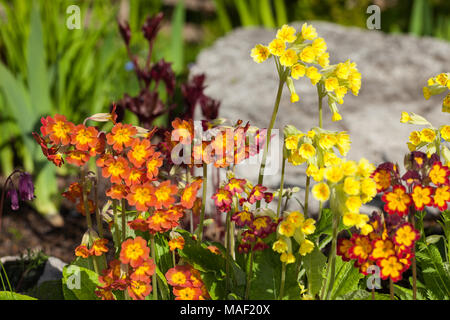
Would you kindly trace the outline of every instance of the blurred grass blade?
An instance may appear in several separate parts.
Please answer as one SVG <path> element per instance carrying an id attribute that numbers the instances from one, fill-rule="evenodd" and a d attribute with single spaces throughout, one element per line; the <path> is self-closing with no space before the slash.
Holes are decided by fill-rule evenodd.
<path id="1" fill-rule="evenodd" d="M 413 4 L 412 9 L 410 20 L 409 32 L 413 34 L 418 36 L 422 35 L 424 29 L 423 22 L 423 17 L 425 2 L 427 0 L 414 0 Z"/>
<path id="2" fill-rule="evenodd" d="M 275 28 L 275 20 L 273 16 L 273 13 L 270 0 L 260 0 L 259 3 L 260 12 L 263 25 L 267 28 Z"/>
<path id="3" fill-rule="evenodd" d="M 232 25 L 229 17 L 223 0 L 214 0 L 214 2 L 219 21 L 224 32 L 225 33 L 226 33 L 232 30 Z"/>
<path id="4" fill-rule="evenodd" d="M 256 24 L 253 20 L 251 15 L 249 9 L 247 2 L 244 0 L 235 0 L 235 4 L 238 11 L 239 17 L 240 15 L 241 24 L 244 26 L 251 26 Z"/>
<path id="5" fill-rule="evenodd" d="M 274 0 L 274 4 L 276 17 L 277 23 L 277 27 L 281 27 L 283 25 L 288 23 L 287 13 L 286 11 L 285 0 Z"/>
<path id="6" fill-rule="evenodd" d="M 184 0 L 179 0 L 175 8 L 172 20 L 171 44 L 170 51 L 170 60 L 173 64 L 172 65 L 174 72 L 178 74 L 183 71 L 184 63 L 184 45 L 183 32 L 185 21 L 185 7 Z"/>

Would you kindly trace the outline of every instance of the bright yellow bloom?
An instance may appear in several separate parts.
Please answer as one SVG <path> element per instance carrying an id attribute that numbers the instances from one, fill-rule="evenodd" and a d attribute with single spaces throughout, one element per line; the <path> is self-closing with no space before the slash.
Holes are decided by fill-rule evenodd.
<path id="1" fill-rule="evenodd" d="M 320 55 L 325 53 L 327 49 L 327 45 L 323 38 L 316 38 L 312 43 L 312 47 L 316 56 Z"/>
<path id="2" fill-rule="evenodd" d="M 342 161 L 342 159 L 340 158 L 332 152 L 325 152 L 323 158 L 324 164 L 326 167 L 334 165 L 340 165 Z"/>
<path id="3" fill-rule="evenodd" d="M 350 151 L 350 148 L 351 142 L 349 134 L 345 131 L 343 131 L 336 134 L 336 145 L 341 155 L 344 156 Z"/>
<path id="4" fill-rule="evenodd" d="M 300 147 L 299 152 L 302 157 L 308 159 L 312 157 L 316 154 L 316 150 L 313 145 L 312 145 L 309 143 L 303 143 Z"/>
<path id="5" fill-rule="evenodd" d="M 301 243 L 299 251 L 300 255 L 304 256 L 309 253 L 313 251 L 314 247 L 314 243 L 309 240 L 306 239 Z"/>
<path id="6" fill-rule="evenodd" d="M 302 224 L 301 228 L 302 232 L 306 235 L 308 235 L 313 234 L 316 228 L 315 225 L 315 220 L 310 218 L 309 218 Z"/>
<path id="7" fill-rule="evenodd" d="M 293 135 L 286 138 L 285 141 L 286 148 L 289 150 L 295 150 L 298 148 L 298 144 L 299 140 L 302 136 L 301 134 L 296 134 L 298 135 Z"/>
<path id="8" fill-rule="evenodd" d="M 323 68 L 328 67 L 330 62 L 329 59 L 329 53 L 327 52 L 322 54 L 318 56 L 317 57 L 317 61 L 319 65 Z"/>
<path id="9" fill-rule="evenodd" d="M 337 166 L 332 166 L 334 167 L 329 167 L 325 169 L 325 178 L 330 181 L 330 182 L 335 183 L 339 182 L 344 176 L 342 168 Z"/>
<path id="10" fill-rule="evenodd" d="M 361 181 L 361 186 L 360 184 L 361 191 L 366 197 L 366 199 L 362 199 L 364 204 L 374 198 L 377 193 L 377 189 L 376 182 L 371 178 L 366 178 Z"/>
<path id="11" fill-rule="evenodd" d="M 334 91 L 336 95 L 336 96 L 338 99 L 342 99 L 347 93 L 348 90 L 347 89 L 345 86 L 340 86 L 338 87 L 334 90 Z"/>
<path id="12" fill-rule="evenodd" d="M 366 215 L 357 213 L 347 212 L 343 215 L 343 224 L 348 227 L 351 227 L 356 226 L 360 228 L 364 227 L 369 219 L 370 218 Z"/>
<path id="13" fill-rule="evenodd" d="M 312 84 L 315 85 L 319 82 L 322 76 L 318 71 L 318 69 L 312 66 L 310 67 L 308 67 L 306 71 L 306 76 L 310 79 Z"/>
<path id="14" fill-rule="evenodd" d="M 298 57 L 294 49 L 287 49 L 280 57 L 280 61 L 281 65 L 288 67 L 290 67 L 296 63 L 298 59 Z"/>
<path id="15" fill-rule="evenodd" d="M 330 189 L 328 185 L 326 183 L 322 182 L 323 183 L 316 184 L 312 189 L 312 193 L 315 199 L 324 202 L 328 200 L 330 196 Z"/>
<path id="16" fill-rule="evenodd" d="M 302 61 L 307 63 L 311 63 L 313 62 L 315 58 L 315 54 L 314 50 L 311 46 L 307 46 L 300 52 L 299 57 Z"/>
<path id="17" fill-rule="evenodd" d="M 346 200 L 345 204 L 348 210 L 352 213 L 358 213 L 360 208 L 362 204 L 361 198 L 358 196 L 351 196 Z"/>
<path id="18" fill-rule="evenodd" d="M 342 117 L 338 112 L 334 112 L 332 116 L 332 121 L 334 121 L 334 122 L 342 120 Z"/>
<path id="19" fill-rule="evenodd" d="M 349 64 L 347 62 L 345 63 L 339 63 L 336 69 L 336 76 L 341 79 L 345 79 L 344 80 L 348 79 L 350 72 Z"/>
<path id="20" fill-rule="evenodd" d="M 285 42 L 279 39 L 274 39 L 269 43 L 268 48 L 270 53 L 276 56 L 281 56 L 284 51 L 285 51 L 286 47 Z"/>
<path id="21" fill-rule="evenodd" d="M 297 211 L 294 211 L 290 213 L 286 220 L 287 221 L 291 223 L 296 228 L 300 227 L 304 222 L 305 221 L 304 216 L 301 212 Z"/>
<path id="22" fill-rule="evenodd" d="M 305 75 L 306 71 L 306 69 L 304 65 L 300 64 L 296 63 L 298 64 L 294 64 L 291 68 L 291 77 L 297 80 L 299 77 L 303 77 Z"/>
<path id="23" fill-rule="evenodd" d="M 401 114 L 401 117 L 400 122 L 402 123 L 406 123 L 410 121 L 411 121 L 411 119 L 410 115 L 406 112 L 403 111 Z"/>
<path id="24" fill-rule="evenodd" d="M 300 154 L 298 150 L 293 150 L 295 151 L 291 151 L 291 153 L 288 158 L 288 161 L 294 165 L 296 166 L 301 164 L 305 162 L 306 162 L 307 159 L 303 158 Z"/>
<path id="25" fill-rule="evenodd" d="M 257 44 L 251 51 L 251 56 L 255 62 L 260 63 L 264 61 L 269 57 L 270 53 L 268 48 L 267 47 L 260 44 Z"/>
<path id="26" fill-rule="evenodd" d="M 295 41 L 297 37 L 295 35 L 296 31 L 295 28 L 287 25 L 283 25 L 277 32 L 276 37 L 277 39 L 291 43 L 291 42 Z"/>
<path id="27" fill-rule="evenodd" d="M 326 79 L 325 80 L 324 82 L 326 91 L 331 92 L 329 91 L 333 91 L 339 87 L 339 82 L 337 78 L 335 77 L 330 77 Z"/>
<path id="28" fill-rule="evenodd" d="M 428 143 L 433 142 L 436 136 L 436 132 L 432 129 L 428 128 L 424 128 L 420 133 L 420 138 L 421 142 L 426 142 Z"/>
<path id="29" fill-rule="evenodd" d="M 429 88 L 427 87 L 423 87 L 423 94 L 425 99 L 428 100 L 431 96 L 431 92 Z"/>
<path id="30" fill-rule="evenodd" d="M 301 34 L 304 40 L 313 40 L 317 37 L 317 33 L 315 28 L 311 25 L 308 26 L 307 22 L 302 25 L 301 32 Z"/>
<path id="31" fill-rule="evenodd" d="M 299 97 L 297 93 L 293 92 L 292 94 L 291 92 L 291 96 L 290 99 L 291 103 L 295 103 L 295 102 L 299 101 Z"/>
<path id="32" fill-rule="evenodd" d="M 324 170 L 324 168 L 322 168 L 318 169 L 314 164 L 310 164 L 307 169 L 306 172 L 307 175 L 312 177 L 315 181 L 319 182 L 323 180 Z"/>
<path id="33" fill-rule="evenodd" d="M 421 139 L 421 136 L 419 131 L 412 131 L 409 136 L 409 141 L 412 145 L 416 146 L 420 143 Z"/>
<path id="34" fill-rule="evenodd" d="M 363 158 L 361 158 L 358 164 L 358 173 L 363 177 L 369 177 L 375 169 L 375 166 L 368 161 L 367 159 Z"/>
<path id="35" fill-rule="evenodd" d="M 274 251 L 281 254 L 287 252 L 288 248 L 288 245 L 284 239 L 279 239 L 273 244 L 272 248 L 273 250 Z"/>
<path id="36" fill-rule="evenodd" d="M 344 175 L 347 176 L 354 176 L 358 169 L 357 163 L 356 165 L 355 161 L 349 160 L 350 161 L 346 161 L 341 165 Z"/>
<path id="37" fill-rule="evenodd" d="M 335 135 L 331 134 L 322 134 L 320 137 L 319 141 L 319 145 L 322 149 L 327 150 L 331 148 L 337 143 L 337 139 Z"/>
<path id="38" fill-rule="evenodd" d="M 443 86 L 446 86 L 448 81 L 448 77 L 447 74 L 443 73 L 442 73 L 437 76 L 436 77 L 436 82 Z"/>
<path id="39" fill-rule="evenodd" d="M 286 263 L 286 264 L 290 264 L 295 262 L 295 256 L 291 253 L 282 253 L 280 257 L 280 261 Z"/>
<path id="40" fill-rule="evenodd" d="M 445 125 L 443 126 L 442 126 L 440 130 L 441 136 L 444 140 L 449 141 L 450 141 L 450 127 L 449 125 Z"/>
<path id="41" fill-rule="evenodd" d="M 358 195 L 360 191 L 360 182 L 354 178 L 352 177 L 347 177 L 346 179 L 345 177 L 343 188 L 344 192 L 349 195 Z"/>
<path id="42" fill-rule="evenodd" d="M 283 235 L 287 237 L 292 237 L 294 234 L 295 230 L 295 226 L 291 223 L 289 221 L 285 220 L 280 223 L 279 228 L 278 230 L 279 234 Z"/>

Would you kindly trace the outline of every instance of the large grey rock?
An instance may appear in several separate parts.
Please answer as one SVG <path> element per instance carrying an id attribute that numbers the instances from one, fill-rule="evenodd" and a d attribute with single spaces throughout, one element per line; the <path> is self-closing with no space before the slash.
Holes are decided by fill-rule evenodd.
<path id="1" fill-rule="evenodd" d="M 402 162 L 403 156 L 408 150 L 406 144 L 409 134 L 413 127 L 399 122 L 401 111 L 410 111 L 424 116 L 436 126 L 449 122 L 449 116 L 441 112 L 442 97 L 433 97 L 427 101 L 422 97 L 422 89 L 428 78 L 442 72 L 448 72 L 450 65 L 450 43 L 430 38 L 418 38 L 406 35 L 389 35 L 378 31 L 344 27 L 339 25 L 323 22 L 310 22 L 315 26 L 320 37 L 324 38 L 328 45 L 331 65 L 349 59 L 356 62 L 362 76 L 362 87 L 358 97 L 348 94 L 339 108 L 344 120 L 337 122 L 331 122 L 331 114 L 326 103 L 324 103 L 324 128 L 333 130 L 348 131 L 352 139 L 352 148 L 347 158 L 356 160 L 365 157 L 376 164 L 389 160 Z M 276 94 L 278 78 L 273 59 L 260 64 L 255 63 L 250 56 L 250 50 L 257 43 L 268 44 L 275 36 L 276 30 L 258 28 L 236 29 L 215 42 L 213 46 L 202 51 L 191 70 L 192 74 L 203 73 L 207 74 L 207 83 L 206 94 L 221 101 L 220 116 L 232 120 L 241 119 L 259 127 L 268 127 Z M 291 124 L 304 131 L 318 125 L 316 89 L 306 77 L 294 81 L 301 102 L 290 104 L 288 91 L 285 86 L 275 127 L 282 130 L 284 125 Z M 286 185 L 304 185 L 304 166 L 294 167 L 288 164 L 286 172 Z M 257 173 L 256 166 L 238 168 L 238 173 L 256 181 Z M 265 176 L 265 184 L 276 189 L 279 185 L 279 175 Z M 293 25 L 298 30 L 302 23 L 294 23 Z"/>
<path id="2" fill-rule="evenodd" d="M 44 268 L 43 274 L 41 276 L 38 281 L 37 286 L 41 284 L 46 281 L 57 280 L 63 279 L 62 278 L 62 273 L 63 269 L 67 264 L 58 258 L 54 257 L 49 257 Z"/>

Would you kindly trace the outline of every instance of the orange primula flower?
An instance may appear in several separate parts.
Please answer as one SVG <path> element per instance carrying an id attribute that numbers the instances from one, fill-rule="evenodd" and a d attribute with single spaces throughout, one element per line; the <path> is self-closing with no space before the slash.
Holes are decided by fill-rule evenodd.
<path id="1" fill-rule="evenodd" d="M 105 166 L 108 161 L 109 160 L 114 159 L 112 155 L 108 153 L 103 153 L 98 157 L 96 161 L 96 165 L 101 168 L 105 167 Z"/>
<path id="2" fill-rule="evenodd" d="M 407 223 L 405 223 L 396 230 L 393 238 L 395 243 L 399 246 L 404 246 L 408 248 L 414 246 L 415 241 L 416 241 L 420 238 L 420 234 L 411 224 Z"/>
<path id="3" fill-rule="evenodd" d="M 340 238 L 339 240 L 338 238 L 337 249 L 337 254 L 340 255 L 343 261 L 349 261 L 350 259 L 350 255 L 349 251 L 352 246 L 354 245 L 352 240 L 350 239 Z"/>
<path id="4" fill-rule="evenodd" d="M 97 143 L 93 147 L 89 148 L 88 152 L 91 157 L 94 157 L 98 155 L 104 154 L 106 145 L 106 136 L 104 132 L 102 132 L 98 135 L 97 139 Z"/>
<path id="5" fill-rule="evenodd" d="M 148 231 L 148 224 L 145 217 L 144 217 L 142 213 L 134 220 L 128 222 L 129 227 L 134 230 L 139 230 L 144 232 Z"/>
<path id="6" fill-rule="evenodd" d="M 112 158 L 107 160 L 105 163 L 105 165 L 102 169 L 102 173 L 103 177 L 108 178 L 110 178 L 111 183 L 121 183 L 122 179 L 126 178 L 129 170 L 130 170 L 128 162 L 125 158 L 121 157 L 119 157 L 116 159 Z"/>
<path id="7" fill-rule="evenodd" d="M 96 296 L 102 299 L 100 300 L 116 300 L 114 295 L 112 291 L 113 290 L 101 288 L 98 288 L 95 292 Z"/>
<path id="8" fill-rule="evenodd" d="M 183 237 L 181 236 L 179 236 L 175 238 L 170 240 L 168 243 L 170 250 L 170 251 L 174 251 L 177 249 L 182 250 L 184 247 L 185 241 Z"/>
<path id="9" fill-rule="evenodd" d="M 75 250 L 75 256 L 85 258 L 87 258 L 92 255 L 91 254 L 90 250 L 88 249 L 86 245 L 79 245 Z"/>
<path id="10" fill-rule="evenodd" d="M 352 240 L 354 244 L 350 249 L 349 251 L 349 255 L 351 259 L 357 259 L 359 264 L 361 264 L 365 262 L 369 257 L 372 251 L 372 245 L 370 239 L 366 236 L 362 236 L 355 234 L 354 234 L 352 238 Z"/>
<path id="11" fill-rule="evenodd" d="M 128 171 L 124 181 L 125 181 L 126 185 L 129 186 L 137 184 L 144 183 L 147 181 L 145 174 L 145 172 L 141 169 L 140 169 L 133 167 Z"/>
<path id="12" fill-rule="evenodd" d="M 129 239 L 122 243 L 120 255 L 120 261 L 124 264 L 130 264 L 134 269 L 141 265 L 144 261 L 148 260 L 149 255 L 151 251 L 147 245 L 147 241 L 138 235 L 135 239 Z"/>
<path id="13" fill-rule="evenodd" d="M 446 184 L 448 185 L 449 181 L 449 171 L 448 167 L 444 167 L 441 162 L 437 161 L 433 165 L 428 175 L 432 182 L 437 186 L 443 185 Z"/>
<path id="14" fill-rule="evenodd" d="M 192 286 L 192 283 L 190 279 L 191 275 L 191 273 L 189 267 L 185 266 L 177 266 L 175 267 L 170 269 L 166 272 L 165 276 L 167 280 L 167 281 L 171 286 L 178 287 L 183 287 L 183 288 Z"/>
<path id="15" fill-rule="evenodd" d="M 172 227 L 172 222 L 169 218 L 169 217 L 164 210 L 156 210 L 147 220 L 148 227 L 153 234 L 157 232 L 164 232 L 171 229 Z"/>
<path id="16" fill-rule="evenodd" d="M 44 125 L 41 127 L 41 131 L 44 136 L 48 135 L 50 140 L 53 144 L 57 144 L 68 145 L 71 141 L 71 135 L 75 127 L 75 125 L 67 120 L 65 116 L 57 114 L 53 117 L 55 118 L 48 117 L 45 119 L 41 117 L 41 123 Z"/>
<path id="17" fill-rule="evenodd" d="M 65 159 L 66 159 L 67 163 L 72 164 L 78 166 L 82 166 L 88 162 L 90 158 L 89 154 L 86 152 L 77 150 L 73 150 L 68 152 Z"/>
<path id="18" fill-rule="evenodd" d="M 140 281 L 132 280 L 127 288 L 127 290 L 130 296 L 133 300 L 144 300 L 146 296 L 150 294 L 152 290 L 152 286 L 148 283 L 143 281 Z"/>
<path id="19" fill-rule="evenodd" d="M 202 295 L 202 291 L 200 288 L 194 287 L 186 287 L 184 288 L 174 288 L 173 292 L 175 296 L 175 300 L 199 300 L 200 296 Z"/>
<path id="20" fill-rule="evenodd" d="M 373 246 L 373 250 L 371 254 L 370 259 L 375 261 L 379 259 L 385 259 L 392 255 L 395 255 L 394 245 L 392 241 L 388 239 L 383 240 L 379 239 L 381 240 L 377 240 L 373 241 L 372 246 Z"/>
<path id="21" fill-rule="evenodd" d="M 150 281 L 150 277 L 154 274 L 156 267 L 152 259 L 149 259 L 145 261 L 139 266 L 134 270 L 130 277 L 133 280 L 139 281 L 148 282 Z"/>
<path id="22" fill-rule="evenodd" d="M 70 201 L 74 203 L 75 203 L 81 199 L 82 193 L 82 187 L 80 183 L 78 182 L 73 182 L 75 183 L 71 183 L 67 191 L 63 192 L 62 195 L 64 197 Z"/>
<path id="23" fill-rule="evenodd" d="M 430 187 L 422 187 L 421 185 L 417 185 L 413 187 L 413 192 L 411 193 L 411 197 L 414 203 L 416 210 L 421 211 L 423 210 L 425 206 L 432 206 L 433 202 L 432 193 L 433 195 L 433 189 Z"/>
<path id="24" fill-rule="evenodd" d="M 188 209 L 192 209 L 193 206 L 196 199 L 197 194 L 202 185 L 202 179 L 197 179 L 197 180 L 186 186 L 181 197 L 181 204 L 184 208 Z"/>
<path id="25" fill-rule="evenodd" d="M 382 197 L 383 202 L 385 202 L 384 210 L 390 214 L 394 214 L 396 213 L 401 216 L 407 215 L 409 206 L 411 202 L 411 198 L 406 192 L 405 186 L 397 185 L 393 187 L 393 191 L 384 194 Z"/>
<path id="26" fill-rule="evenodd" d="M 131 125 L 127 124 L 118 123 L 112 128 L 111 133 L 108 133 L 106 137 L 107 139 L 107 143 L 112 146 L 114 150 L 118 152 L 122 152 L 123 148 L 131 145 L 133 141 L 133 136 L 137 135 L 137 129 Z"/>
<path id="27" fill-rule="evenodd" d="M 148 209 L 154 202 L 155 195 L 154 194 L 154 187 L 148 183 L 141 185 L 131 185 L 130 192 L 127 197 L 128 202 L 130 206 L 135 206 L 138 211 L 147 211 Z"/>
<path id="28" fill-rule="evenodd" d="M 437 187 L 434 194 L 433 199 L 433 206 L 438 208 L 441 211 L 445 211 L 447 208 L 447 204 L 450 200 L 450 187 L 447 185 L 442 185 L 444 186 Z"/>
<path id="29" fill-rule="evenodd" d="M 90 250 L 91 255 L 100 256 L 104 254 L 102 253 L 107 253 L 108 251 L 108 247 L 107 249 L 106 245 L 108 242 L 108 240 L 106 239 L 98 239 L 94 241 Z"/>
<path id="30" fill-rule="evenodd" d="M 180 118 L 176 118 L 173 122 L 172 120 L 172 125 L 173 129 L 171 133 L 171 139 L 172 139 L 183 144 L 191 144 L 192 140 L 193 140 L 194 130 L 193 124 L 192 120 L 187 120 L 189 121 L 178 119 Z"/>
<path id="31" fill-rule="evenodd" d="M 169 206 L 175 202 L 175 198 L 172 196 L 177 194 L 178 190 L 177 186 L 176 185 L 172 185 L 170 181 L 166 180 L 166 181 L 162 182 L 156 189 L 153 194 L 154 194 L 153 200 L 151 204 L 152 207 L 153 205 L 156 209 L 160 209 L 163 207 L 169 208 Z"/>
<path id="32" fill-rule="evenodd" d="M 374 172 L 373 177 L 374 182 L 375 180 L 377 191 L 379 192 L 383 191 L 389 188 L 391 184 L 391 174 L 388 170 L 381 169 Z"/>
<path id="33" fill-rule="evenodd" d="M 132 143 L 131 145 L 131 149 L 128 151 L 127 156 L 130 162 L 134 164 L 138 168 L 142 166 L 147 159 L 154 151 L 151 147 L 151 143 L 148 139 L 144 139 L 142 140 L 138 138 L 135 138 Z"/>
<path id="34" fill-rule="evenodd" d="M 402 272 L 404 268 L 403 264 L 402 264 L 396 256 L 390 256 L 389 258 L 383 259 L 378 260 L 377 264 L 381 269 L 381 278 L 384 280 L 388 279 L 386 278 L 391 278 L 393 282 L 396 282 L 402 278 Z"/>
<path id="35" fill-rule="evenodd" d="M 96 148 L 98 141 L 97 135 L 98 137 L 98 130 L 93 127 L 87 127 L 82 124 L 75 126 L 72 136 L 71 141 L 77 150 L 83 151 L 87 151 L 91 148 Z"/>
<path id="36" fill-rule="evenodd" d="M 219 248 L 215 246 L 211 245 L 207 247 L 208 250 L 213 253 L 218 255 L 222 253 L 221 252 Z"/>
<path id="37" fill-rule="evenodd" d="M 77 204 L 76 209 L 76 210 L 82 214 L 84 216 L 86 216 L 86 211 L 84 205 L 84 201 L 81 201 Z M 88 199 L 88 209 L 90 214 L 93 214 L 95 209 L 94 202 L 90 199 Z"/>
<path id="38" fill-rule="evenodd" d="M 159 172 L 159 168 L 163 165 L 163 160 L 160 152 L 156 152 L 150 156 L 152 157 L 146 161 L 147 175 L 148 178 L 152 180 L 153 179 L 157 177 Z"/>
<path id="39" fill-rule="evenodd" d="M 113 199 L 120 200 L 126 198 L 128 194 L 129 190 L 129 189 L 126 185 L 120 184 L 113 184 L 110 189 L 106 191 L 106 195 L 111 198 Z"/>

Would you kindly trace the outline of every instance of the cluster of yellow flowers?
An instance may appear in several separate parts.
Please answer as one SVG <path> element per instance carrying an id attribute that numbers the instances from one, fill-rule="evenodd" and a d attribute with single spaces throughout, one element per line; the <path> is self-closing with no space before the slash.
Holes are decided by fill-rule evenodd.
<path id="1" fill-rule="evenodd" d="M 333 212 L 343 212 L 343 224 L 350 227 L 355 226 L 360 229 L 363 234 L 367 234 L 371 232 L 371 227 L 367 222 L 369 219 L 367 215 L 359 213 L 361 205 L 372 200 L 377 193 L 376 184 L 371 175 L 376 167 L 366 159 L 362 158 L 358 163 L 351 160 L 342 159 L 338 162 L 324 167 L 322 173 L 314 175 L 314 179 L 320 182 L 312 187 L 312 193 L 315 198 L 322 202 L 326 201 L 332 198 L 331 204 Z"/>
<path id="2" fill-rule="evenodd" d="M 431 96 L 440 94 L 450 89 L 450 73 L 442 73 L 434 77 L 429 78 L 428 81 L 427 86 L 423 87 L 423 92 L 424 98 L 428 100 Z M 448 92 L 443 101 L 442 110 L 444 112 L 450 113 L 450 92 Z"/>
<path id="3" fill-rule="evenodd" d="M 313 175 L 319 174 L 319 168 L 334 164 L 338 164 L 341 159 L 335 154 L 334 147 L 339 151 L 342 156 L 346 155 L 350 149 L 351 140 L 347 132 L 335 132 L 326 130 L 316 127 L 310 130 L 306 134 L 295 128 L 295 126 L 287 125 L 284 130 L 286 152 L 288 161 L 294 165 L 299 165 L 306 162 L 308 163 L 308 171 Z"/>
<path id="4" fill-rule="evenodd" d="M 280 258 L 281 262 L 288 264 L 295 262 L 295 257 L 292 248 L 292 238 L 300 245 L 299 251 L 300 255 L 304 256 L 309 253 L 314 249 L 314 243 L 306 238 L 307 235 L 313 234 L 316 228 L 315 225 L 315 220 L 310 218 L 306 219 L 300 211 L 284 212 L 283 221 L 278 225 L 277 232 L 277 241 L 273 243 L 272 249 L 281 254 Z"/>
<path id="5" fill-rule="evenodd" d="M 333 114 L 332 120 L 337 121 L 342 119 L 337 108 L 336 103 L 342 104 L 344 95 L 350 90 L 354 95 L 358 95 L 361 85 L 361 76 L 354 62 L 347 61 L 333 65 L 329 65 L 329 54 L 327 51 L 327 44 L 323 38 L 318 37 L 316 30 L 313 26 L 304 23 L 300 31 L 296 32 L 295 28 L 284 24 L 277 32 L 276 37 L 266 46 L 259 44 L 254 47 L 251 51 L 251 56 L 255 62 L 260 63 L 266 60 L 270 57 L 274 57 L 276 65 L 280 75 L 286 75 L 286 83 L 291 94 L 291 102 L 294 103 L 300 99 L 295 90 L 293 79 L 298 79 L 305 76 L 309 78 L 312 84 L 318 86 L 321 97 L 328 96 L 328 104 Z M 320 70 L 315 66 L 321 66 Z"/>
<path id="6" fill-rule="evenodd" d="M 433 125 L 423 117 L 414 113 L 402 112 L 400 122 L 417 125 L 426 125 L 427 127 L 419 131 L 417 130 L 411 132 L 407 144 L 410 151 L 413 151 L 421 149 L 426 149 L 428 157 L 435 153 L 441 154 L 446 161 L 446 165 L 450 165 L 450 151 L 447 146 L 443 143 L 442 139 L 448 143 L 450 140 L 450 125 L 443 125 L 438 128 L 433 127 Z"/>

